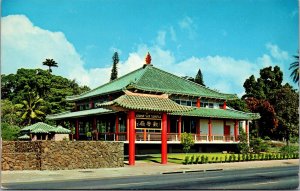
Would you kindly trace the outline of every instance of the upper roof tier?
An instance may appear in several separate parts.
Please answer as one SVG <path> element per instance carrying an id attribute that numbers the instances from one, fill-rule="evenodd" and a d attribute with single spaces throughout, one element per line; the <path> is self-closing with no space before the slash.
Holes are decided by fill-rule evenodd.
<path id="1" fill-rule="evenodd" d="M 135 89 L 147 92 L 155 93 L 170 94 L 174 94 L 190 96 L 194 96 L 204 98 L 211 98 L 225 100 L 230 100 L 238 98 L 236 94 L 226 94 L 215 91 L 188 80 L 182 78 L 157 68 L 149 64 L 148 64 L 123 76 L 89 91 L 79 95 L 72 96 L 68 96 L 66 100 L 73 101 L 82 100 L 88 98 L 101 95 L 122 91 Z"/>

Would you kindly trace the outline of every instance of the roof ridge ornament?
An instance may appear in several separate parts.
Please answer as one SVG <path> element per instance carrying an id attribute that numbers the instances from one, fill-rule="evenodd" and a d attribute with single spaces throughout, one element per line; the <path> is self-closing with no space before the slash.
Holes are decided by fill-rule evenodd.
<path id="1" fill-rule="evenodd" d="M 148 52 L 145 59 L 146 65 L 152 65 L 151 62 L 151 56 L 149 52 Z"/>

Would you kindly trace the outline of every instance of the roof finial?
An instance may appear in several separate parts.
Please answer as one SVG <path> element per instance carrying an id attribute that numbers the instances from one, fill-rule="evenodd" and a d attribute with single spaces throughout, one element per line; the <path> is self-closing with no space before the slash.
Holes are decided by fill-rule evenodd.
<path id="1" fill-rule="evenodd" d="M 147 65 L 151 64 L 151 56 L 149 52 L 148 53 L 145 59 Z"/>

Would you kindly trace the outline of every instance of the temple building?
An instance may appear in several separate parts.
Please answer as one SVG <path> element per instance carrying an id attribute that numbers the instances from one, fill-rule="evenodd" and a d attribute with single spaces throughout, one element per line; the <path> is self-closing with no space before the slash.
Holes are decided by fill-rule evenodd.
<path id="1" fill-rule="evenodd" d="M 239 142 L 238 135 L 241 130 L 245 131 L 249 142 L 249 122 L 256 119 L 260 118 L 259 114 L 241 112 L 226 106 L 226 101 L 231 100 L 238 99 L 237 95 L 221 93 L 210 89 L 157 68 L 151 64 L 151 57 L 149 53 L 146 57 L 146 63 L 140 68 L 110 82 L 82 94 L 65 98 L 71 102 L 75 102 L 76 110 L 47 116 L 48 119 L 56 120 L 58 124 L 62 125 L 67 128 L 75 128 L 74 140 L 85 140 L 91 135 L 93 140 L 114 141 L 123 141 L 125 145 L 125 151 L 129 156 L 129 165 L 135 165 L 135 154 L 151 152 L 156 149 L 160 150 L 162 155 L 162 164 L 167 163 L 167 152 L 174 152 L 181 148 L 180 141 L 181 134 L 185 132 L 192 134 L 195 141 L 194 149 L 197 149 L 197 152 L 215 150 L 229 150 L 236 147 Z"/>

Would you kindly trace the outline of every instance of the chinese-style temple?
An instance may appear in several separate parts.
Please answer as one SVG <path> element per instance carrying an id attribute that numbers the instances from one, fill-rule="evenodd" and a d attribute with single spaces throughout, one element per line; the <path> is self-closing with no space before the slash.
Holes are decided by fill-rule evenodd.
<path id="1" fill-rule="evenodd" d="M 140 68 L 110 82 L 82 94 L 65 98 L 69 101 L 75 102 L 76 110 L 47 116 L 48 119 L 56 120 L 58 124 L 63 125 L 68 128 L 75 128 L 75 133 L 74 138 L 77 140 L 87 140 L 87 132 L 91 132 L 93 140 L 114 141 L 123 141 L 125 145 L 125 151 L 129 156 L 129 164 L 134 166 L 135 160 L 135 153 L 144 153 L 151 152 L 156 149 L 161 150 L 163 164 L 167 163 L 167 151 L 176 153 L 176 149 L 181 148 L 180 143 L 180 137 L 183 132 L 191 133 L 195 141 L 194 148 L 198 151 L 208 151 L 210 147 L 224 150 L 237 145 L 238 141 L 239 130 L 242 129 L 246 132 L 249 142 L 249 121 L 260 118 L 259 114 L 241 112 L 226 106 L 226 100 L 238 99 L 237 95 L 221 93 L 210 89 L 157 68 L 151 64 L 151 55 L 148 53 L 145 64 Z"/>

